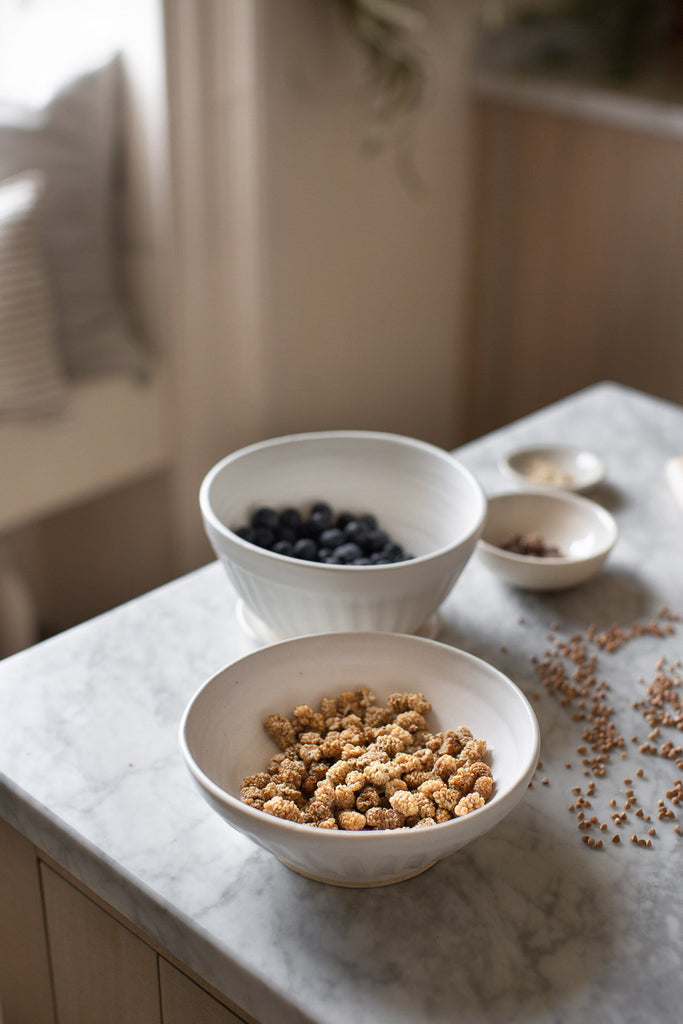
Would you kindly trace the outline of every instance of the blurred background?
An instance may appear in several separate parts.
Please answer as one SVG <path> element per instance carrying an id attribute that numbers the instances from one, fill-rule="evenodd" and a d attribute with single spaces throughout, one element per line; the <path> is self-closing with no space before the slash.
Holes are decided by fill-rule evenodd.
<path id="1" fill-rule="evenodd" d="M 343 427 L 406 433 L 450 449 L 598 380 L 613 380 L 683 403 L 683 4 L 675 0 L 40 0 L 0 1 L 0 656 L 71 626 L 212 560 L 197 507 L 198 484 L 215 460 L 244 444 L 289 432 Z"/>

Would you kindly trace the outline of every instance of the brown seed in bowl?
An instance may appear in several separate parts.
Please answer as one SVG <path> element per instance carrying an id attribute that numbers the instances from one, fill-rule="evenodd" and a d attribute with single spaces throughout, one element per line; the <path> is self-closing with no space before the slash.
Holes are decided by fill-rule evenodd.
<path id="1" fill-rule="evenodd" d="M 540 557 L 562 557 L 562 553 L 557 546 L 547 543 L 541 535 L 537 533 L 532 533 L 528 534 L 513 534 L 500 546 L 503 550 L 522 555 Z"/>

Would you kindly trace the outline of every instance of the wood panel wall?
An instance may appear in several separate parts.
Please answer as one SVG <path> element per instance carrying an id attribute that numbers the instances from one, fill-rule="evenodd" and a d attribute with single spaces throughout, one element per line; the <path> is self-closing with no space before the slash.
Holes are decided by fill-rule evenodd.
<path id="1" fill-rule="evenodd" d="M 683 403 L 683 139 L 577 114 L 521 105 L 500 96 L 475 99 L 473 115 L 475 186 L 471 235 L 469 345 L 471 387 L 467 423 L 468 436 L 475 437 L 598 380 L 614 380 Z"/>

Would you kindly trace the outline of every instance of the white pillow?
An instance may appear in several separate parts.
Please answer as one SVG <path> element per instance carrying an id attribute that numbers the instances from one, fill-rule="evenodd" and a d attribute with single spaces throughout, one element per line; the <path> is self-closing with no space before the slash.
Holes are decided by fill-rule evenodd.
<path id="1" fill-rule="evenodd" d="M 64 408 L 66 399 L 66 379 L 58 352 L 53 311 L 40 239 L 39 211 L 42 189 L 38 175 L 24 174 L 0 183 L 0 418 L 14 418 L 58 413 Z"/>
<path id="2" fill-rule="evenodd" d="M 69 82 L 44 108 L 37 110 L 24 105 L 0 103 L 0 178 L 30 170 L 39 170 L 45 178 L 44 217 L 44 249 L 54 293 L 60 343 L 67 372 L 72 377 L 114 371 L 142 374 L 147 369 L 147 355 L 129 327 L 120 294 L 116 229 L 117 203 L 116 175 L 121 144 L 119 110 L 120 65 L 117 57 Z"/>

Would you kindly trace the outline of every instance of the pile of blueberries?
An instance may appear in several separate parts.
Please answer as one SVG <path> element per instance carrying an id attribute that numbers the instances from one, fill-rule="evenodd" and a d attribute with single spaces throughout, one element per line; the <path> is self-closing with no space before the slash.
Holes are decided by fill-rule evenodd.
<path id="1" fill-rule="evenodd" d="M 362 566 L 383 565 L 410 559 L 414 556 L 405 552 L 402 546 L 394 542 L 385 531 L 380 528 L 376 517 L 371 514 L 355 515 L 350 512 L 336 514 L 327 502 L 319 501 L 312 505 L 308 515 L 303 515 L 299 509 L 291 507 L 280 511 L 270 507 L 261 507 L 254 512 L 248 524 L 240 527 L 235 531 L 242 539 L 271 551 L 304 560 L 329 564 Z"/>

